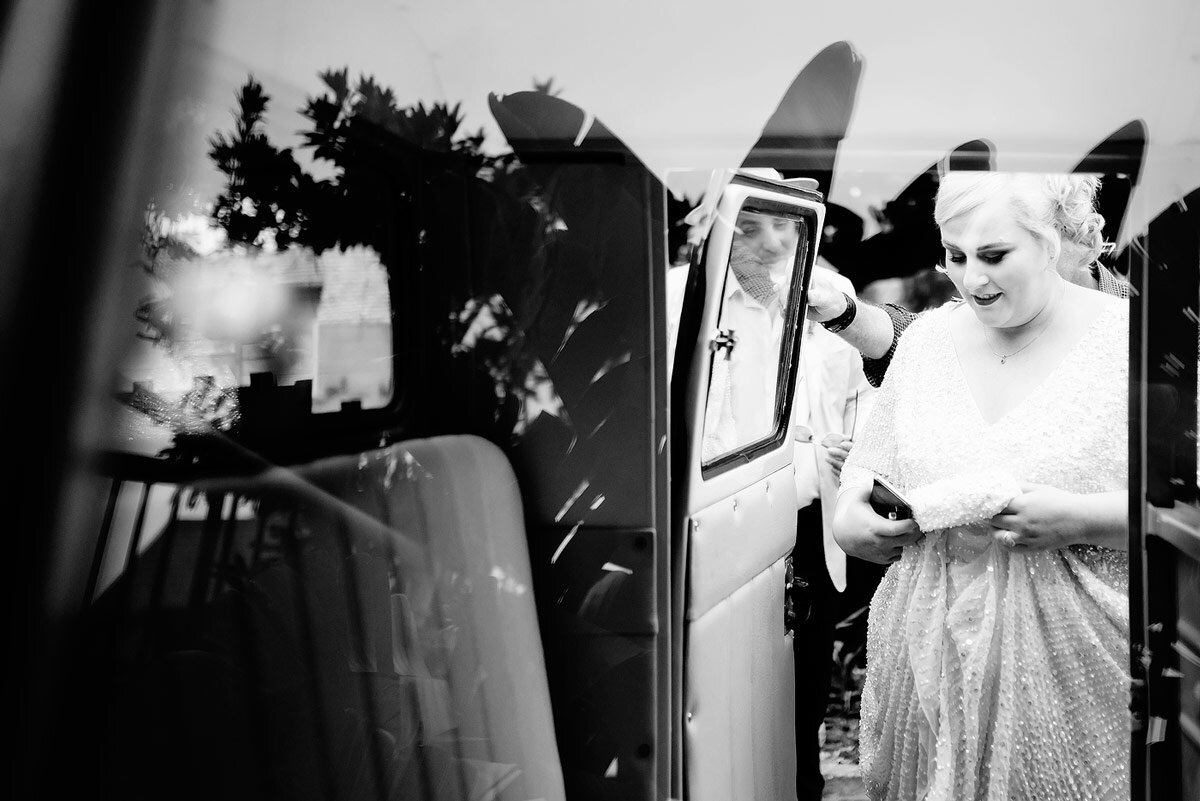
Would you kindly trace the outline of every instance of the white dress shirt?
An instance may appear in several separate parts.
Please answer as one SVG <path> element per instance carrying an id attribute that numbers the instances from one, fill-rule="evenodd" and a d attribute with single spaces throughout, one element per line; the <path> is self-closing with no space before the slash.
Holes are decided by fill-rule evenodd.
<path id="1" fill-rule="evenodd" d="M 862 430 L 874 400 L 876 390 L 869 385 L 863 372 L 861 356 L 855 348 L 817 323 L 806 321 L 802 342 L 793 413 L 795 444 L 795 476 L 798 506 L 803 508 L 819 497 L 822 504 L 823 530 L 820 534 L 823 539 L 826 564 L 832 582 L 839 592 L 846 587 L 846 556 L 833 539 L 832 524 L 838 489 L 838 478 L 825 458 L 826 448 L 820 443 L 826 435 L 834 432 L 852 436 Z M 828 270 L 833 281 L 853 296 L 853 287 L 847 278 Z M 797 537 L 814 536 L 816 532 L 798 531 Z"/>

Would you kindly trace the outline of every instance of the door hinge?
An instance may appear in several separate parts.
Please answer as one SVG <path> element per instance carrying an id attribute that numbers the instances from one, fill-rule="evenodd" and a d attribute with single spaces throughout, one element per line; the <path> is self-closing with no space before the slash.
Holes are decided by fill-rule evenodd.
<path id="1" fill-rule="evenodd" d="M 727 330 L 719 329 L 712 335 L 708 347 L 711 352 L 724 351 L 724 359 L 729 360 L 737 343 L 736 332 L 732 329 Z"/>
<path id="2" fill-rule="evenodd" d="M 794 633 L 796 622 L 795 596 L 796 592 L 793 557 L 790 553 L 785 559 L 785 581 L 784 596 L 785 608 L 784 613 L 785 635 Z"/>

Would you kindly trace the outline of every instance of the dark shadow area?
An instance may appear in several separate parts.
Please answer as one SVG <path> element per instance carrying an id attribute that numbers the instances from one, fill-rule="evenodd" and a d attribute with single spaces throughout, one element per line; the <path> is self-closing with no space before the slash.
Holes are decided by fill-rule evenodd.
<path id="1" fill-rule="evenodd" d="M 1171 506 L 1175 500 L 1192 502 L 1197 496 L 1197 460 L 1195 443 L 1197 382 L 1197 343 L 1194 337 L 1197 313 L 1197 297 L 1192 289 L 1200 256 L 1200 189 L 1195 189 L 1168 207 L 1150 222 L 1145 232 L 1133 238 L 1113 261 L 1136 275 L 1143 270 L 1154 275 L 1153 296 L 1146 299 L 1148 353 L 1145 367 L 1148 381 L 1146 418 L 1148 423 L 1147 500 L 1159 506 Z M 1138 291 L 1144 288 L 1144 280 L 1133 284 Z"/>
<path id="2" fill-rule="evenodd" d="M 906 278 L 930 270 L 941 261 L 943 253 L 939 233 L 933 215 L 934 205 L 940 175 L 951 169 L 994 170 L 994 148 L 988 140 L 978 139 L 962 144 L 914 178 L 897 196 L 875 212 L 880 231 L 863 242 L 851 275 L 854 280 L 865 286 L 876 280 L 888 278 Z"/>
<path id="3" fill-rule="evenodd" d="M 1115 131 L 1094 147 L 1075 167 L 1071 172 L 1099 174 L 1101 186 L 1096 208 L 1105 219 L 1105 239 L 1115 242 L 1122 229 L 1131 196 L 1139 183 L 1147 146 L 1148 130 L 1143 120 L 1133 120 Z M 1129 275 L 1129 266 L 1114 254 L 1101 255 L 1102 263 L 1124 277 Z"/>

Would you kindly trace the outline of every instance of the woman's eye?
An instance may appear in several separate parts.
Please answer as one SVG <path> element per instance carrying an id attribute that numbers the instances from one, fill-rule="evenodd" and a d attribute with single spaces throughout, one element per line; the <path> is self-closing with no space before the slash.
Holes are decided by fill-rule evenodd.
<path id="1" fill-rule="evenodd" d="M 981 260 L 990 265 L 994 265 L 999 263 L 1004 259 L 1007 254 L 1005 253 L 996 253 L 992 254 L 985 254 L 981 255 Z"/>
<path id="2" fill-rule="evenodd" d="M 948 253 L 946 258 L 948 262 L 957 264 L 961 264 L 965 262 L 965 255 L 960 253 Z"/>

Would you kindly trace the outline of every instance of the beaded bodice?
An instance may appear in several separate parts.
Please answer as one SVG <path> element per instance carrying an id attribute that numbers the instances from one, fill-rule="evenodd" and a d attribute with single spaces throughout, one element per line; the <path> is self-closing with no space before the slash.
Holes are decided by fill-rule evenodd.
<path id="1" fill-rule="evenodd" d="M 912 491 L 939 480 L 987 472 L 1005 472 L 1022 481 L 1052 485 L 1070 491 L 1087 493 L 1126 488 L 1127 472 L 1128 305 L 1117 302 L 1100 314 L 1058 367 L 1013 409 L 992 424 L 982 418 L 963 376 L 949 333 L 949 307 L 943 307 L 921 316 L 902 337 L 891 370 L 875 405 L 877 411 L 859 436 L 847 465 L 852 477 L 856 467 L 883 475 L 903 490 Z"/>

